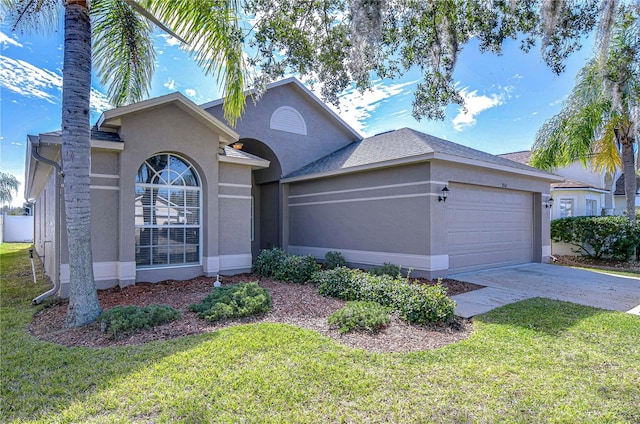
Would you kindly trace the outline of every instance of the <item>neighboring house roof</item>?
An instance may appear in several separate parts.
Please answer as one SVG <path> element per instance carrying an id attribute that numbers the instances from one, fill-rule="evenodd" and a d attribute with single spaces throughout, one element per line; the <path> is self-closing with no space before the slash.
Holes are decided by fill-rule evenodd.
<path id="1" fill-rule="evenodd" d="M 608 191 L 594 186 L 590 184 L 580 181 L 567 178 L 564 178 L 564 181 L 551 184 L 551 190 L 582 190 L 595 191 L 603 193 L 607 193 Z M 529 149 L 525 151 L 520 151 L 497 155 L 503 158 L 511 160 L 519 163 L 528 165 L 530 162 L 532 153 Z"/>
<path id="2" fill-rule="evenodd" d="M 201 108 L 179 92 L 175 92 L 170 94 L 113 109 L 103 112 L 96 124 L 96 127 L 101 130 L 106 129 L 117 129 L 121 124 L 121 118 L 125 115 L 152 109 L 170 104 L 174 104 L 206 126 L 212 129 L 220 134 L 220 143 L 224 145 L 229 144 L 239 139 L 238 134 L 228 126 Z"/>
<path id="3" fill-rule="evenodd" d="M 624 180 L 625 176 L 623 173 L 619 178 L 616 183 L 614 194 L 615 195 L 625 196 Z M 640 194 L 640 176 L 636 176 L 637 185 L 637 189 L 636 194 Z"/>
<path id="4" fill-rule="evenodd" d="M 387 132 L 355 142 L 304 167 L 286 176 L 285 180 L 290 181 L 304 179 L 308 176 L 316 177 L 376 168 L 382 166 L 390 166 L 433 159 L 437 159 L 470 164 L 546 178 L 552 181 L 560 181 L 559 177 L 553 175 L 532 167 L 423 133 L 407 128 Z"/>
<path id="5" fill-rule="evenodd" d="M 290 77 L 267 85 L 266 90 L 289 84 L 293 85 L 303 92 L 316 103 L 322 109 L 341 125 L 350 133 L 353 135 L 355 140 L 362 140 L 363 136 L 359 133 L 348 124 L 303 84 L 299 80 L 294 77 Z M 200 106 L 203 110 L 222 105 L 224 99 L 218 99 L 201 105 Z M 258 92 L 255 90 L 245 90 L 245 96 L 255 95 Z"/>
<path id="6" fill-rule="evenodd" d="M 497 155 L 500 157 L 504 158 L 523 164 L 528 165 L 530 164 L 531 156 L 531 151 L 529 150 L 525 150 L 527 151 L 522 151 L 503 154 Z"/>

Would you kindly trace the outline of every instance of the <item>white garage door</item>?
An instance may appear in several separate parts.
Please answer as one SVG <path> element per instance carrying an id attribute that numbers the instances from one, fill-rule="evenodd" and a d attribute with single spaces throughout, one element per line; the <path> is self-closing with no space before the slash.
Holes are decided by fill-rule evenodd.
<path id="1" fill-rule="evenodd" d="M 491 188 L 464 184 L 451 184 L 449 198 L 447 198 L 449 267 L 451 271 L 460 272 L 532 262 L 533 256 L 533 197 L 531 193 L 512 190 Z"/>

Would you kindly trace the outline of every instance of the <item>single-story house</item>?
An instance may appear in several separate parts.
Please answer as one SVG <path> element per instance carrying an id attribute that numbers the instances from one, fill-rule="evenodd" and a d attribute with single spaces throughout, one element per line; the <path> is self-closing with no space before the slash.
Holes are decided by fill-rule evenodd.
<path id="1" fill-rule="evenodd" d="M 224 122 L 221 100 L 197 106 L 179 92 L 104 112 L 92 130 L 91 191 L 94 272 L 98 289 L 141 282 L 247 272 L 258 250 L 277 246 L 295 254 L 311 254 L 322 260 L 327 251 L 340 251 L 351 264 L 366 267 L 390 262 L 413 270 L 411 274 L 438 277 L 461 272 L 515 264 L 547 261 L 551 255 L 548 204 L 550 183 L 559 182 L 561 178 L 517 162 L 498 157 L 406 128 L 364 138 L 298 81 L 292 77 L 271 85 L 256 105 L 251 102 L 233 130 Z M 61 189 L 63 182 L 56 171 L 60 161 L 60 132 L 29 136 L 26 161 L 26 197 L 35 201 L 35 247 L 49 276 L 61 283 L 61 296 L 68 293 L 69 272 Z"/>

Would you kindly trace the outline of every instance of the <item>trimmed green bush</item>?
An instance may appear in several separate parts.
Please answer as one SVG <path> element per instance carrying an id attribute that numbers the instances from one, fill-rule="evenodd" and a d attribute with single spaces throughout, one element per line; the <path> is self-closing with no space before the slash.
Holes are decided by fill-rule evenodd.
<path id="1" fill-rule="evenodd" d="M 571 217 L 558 219 L 551 221 L 551 237 L 554 242 L 562 242 L 576 247 L 575 252 L 585 256 L 596 258 L 609 257 L 626 261 L 630 259 L 640 244 L 640 227 L 634 225 L 624 216 L 608 216 L 606 217 Z"/>
<path id="2" fill-rule="evenodd" d="M 268 277 L 272 277 L 281 266 L 288 254 L 283 250 L 279 248 L 274 248 L 272 249 L 262 249 L 253 264 L 253 272 L 261 276 Z"/>
<path id="3" fill-rule="evenodd" d="M 267 291 L 259 286 L 257 282 L 249 282 L 231 286 L 214 288 L 212 293 L 206 296 L 202 302 L 198 304 L 193 304 L 188 307 L 189 311 L 197 312 L 199 317 L 210 321 L 214 321 L 244 317 L 267 312 L 271 309 L 272 301 L 271 297 Z"/>
<path id="4" fill-rule="evenodd" d="M 455 302 L 446 295 L 446 289 L 439 283 L 433 286 L 411 283 L 407 278 L 393 277 L 387 275 L 375 276 L 357 269 L 353 270 L 341 267 L 334 270 L 319 271 L 315 274 L 312 282 L 317 285 L 319 293 L 326 296 L 336 297 L 349 301 L 357 300 L 375 302 L 390 308 L 403 319 L 412 323 L 423 324 L 435 322 L 448 322 L 454 318 L 454 312 Z"/>
<path id="5" fill-rule="evenodd" d="M 325 254 L 325 267 L 330 270 L 334 269 L 338 267 L 346 267 L 347 263 L 344 257 L 340 252 L 334 251 L 330 251 Z"/>
<path id="6" fill-rule="evenodd" d="M 155 326 L 164 324 L 174 320 L 180 318 L 181 314 L 178 310 L 168 305 L 160 304 L 152 304 L 144 307 L 140 307 L 132 305 L 124 306 L 117 306 L 103 312 L 98 320 L 100 322 L 102 331 L 107 332 L 110 336 L 114 337 L 144 329 L 149 329 Z"/>
<path id="7" fill-rule="evenodd" d="M 287 281 L 297 283 L 304 283 L 309 281 L 313 277 L 314 273 L 320 269 L 320 265 L 316 261 L 314 257 L 310 255 L 301 256 L 295 255 L 287 255 L 273 275 L 273 278 L 283 281 Z"/>
<path id="8" fill-rule="evenodd" d="M 289 282 L 304 283 L 310 280 L 315 272 L 319 270 L 320 266 L 316 261 L 314 257 L 310 255 L 301 256 L 288 254 L 283 250 L 279 248 L 261 250 L 253 265 L 253 272 L 261 276 Z"/>
<path id="9" fill-rule="evenodd" d="M 376 333 L 389 323 L 389 309 L 375 302 L 357 301 L 347 302 L 346 306 L 330 315 L 328 318 L 328 325 L 338 328 L 339 333 L 343 334 L 352 331 L 367 331 L 372 333 Z"/>
<path id="10" fill-rule="evenodd" d="M 397 265 L 390 263 L 384 263 L 382 266 L 370 268 L 368 271 L 371 275 L 379 276 L 386 275 L 393 277 L 397 277 L 401 276 L 401 267 Z"/>

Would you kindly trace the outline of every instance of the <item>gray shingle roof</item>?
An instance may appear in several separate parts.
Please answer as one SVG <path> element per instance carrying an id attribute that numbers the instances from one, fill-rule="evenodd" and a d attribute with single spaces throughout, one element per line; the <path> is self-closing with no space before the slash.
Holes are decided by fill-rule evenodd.
<path id="1" fill-rule="evenodd" d="M 286 178 L 298 177 L 313 174 L 330 172 L 395 160 L 421 156 L 427 154 L 435 153 L 445 154 L 459 157 L 522 170 L 543 172 L 523 164 L 445 140 L 407 128 L 397 130 L 384 133 L 355 142 L 308 165 L 286 176 Z"/>
<path id="2" fill-rule="evenodd" d="M 244 159 L 259 160 L 266 160 L 264 159 L 249 153 L 243 151 L 238 149 L 235 149 L 229 146 L 225 146 L 224 148 L 225 156 L 236 158 Z"/>
<path id="3" fill-rule="evenodd" d="M 91 129 L 91 139 L 96 140 L 118 142 L 122 142 L 122 141 L 117 133 L 102 131 L 98 130 L 96 126 L 92 126 Z M 44 133 L 41 135 L 49 135 L 61 137 L 62 132 L 61 130 L 51 131 L 51 132 Z"/>

